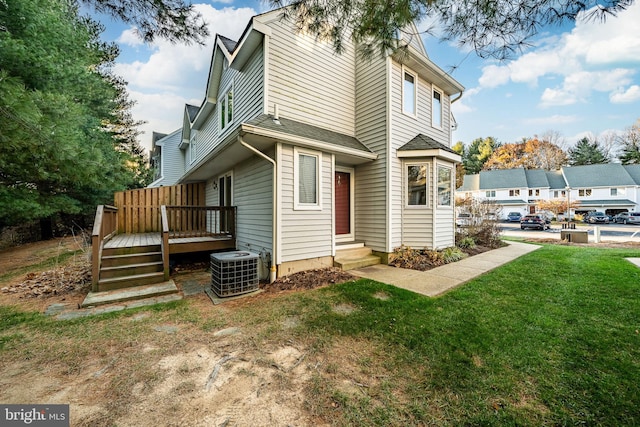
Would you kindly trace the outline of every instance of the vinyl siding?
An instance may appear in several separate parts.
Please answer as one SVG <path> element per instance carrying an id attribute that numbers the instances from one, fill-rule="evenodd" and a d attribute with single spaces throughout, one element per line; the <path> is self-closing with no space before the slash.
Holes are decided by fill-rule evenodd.
<path id="1" fill-rule="evenodd" d="M 281 218 L 280 231 L 282 244 L 281 249 L 282 262 L 286 262 L 332 255 L 332 193 L 332 157 L 326 153 L 322 153 L 322 210 L 294 210 L 294 151 L 291 145 L 282 145 L 281 172 Z"/>
<path id="2" fill-rule="evenodd" d="M 233 177 L 233 202 L 237 209 L 237 248 L 260 252 L 263 248 L 272 253 L 273 199 L 272 195 L 273 183 L 273 168 L 272 164 L 255 156 L 235 167 Z"/>
<path id="3" fill-rule="evenodd" d="M 450 147 L 449 97 L 443 93 L 443 130 L 432 127 L 431 116 L 432 94 L 432 84 L 418 76 L 417 105 L 417 113 L 415 117 L 402 113 L 402 65 L 392 62 L 391 93 L 391 148 L 392 168 L 390 176 L 392 188 L 391 249 L 404 245 L 433 248 L 438 240 L 446 241 L 453 232 L 453 221 L 435 225 L 438 232 L 444 232 L 444 236 L 434 239 L 433 232 L 433 221 L 442 219 L 434 215 L 435 191 L 434 158 L 411 159 L 410 163 L 428 162 L 430 170 L 429 197 L 430 203 L 428 208 L 422 209 L 407 208 L 405 204 L 404 195 L 406 183 L 404 177 L 404 164 L 397 156 L 397 149 L 404 145 L 420 133 L 429 136 Z"/>
<path id="4" fill-rule="evenodd" d="M 233 122 L 225 127 L 220 134 L 219 123 L 219 113 L 217 104 L 198 131 L 197 160 L 193 164 L 189 164 L 188 155 L 186 160 L 187 168 L 193 167 L 218 145 L 235 129 L 242 123 L 251 119 L 262 113 L 263 91 L 263 49 L 261 44 L 256 49 L 242 70 L 236 70 L 229 66 L 223 73 L 217 98 L 220 99 L 233 83 Z"/>
<path id="5" fill-rule="evenodd" d="M 387 142 L 386 79 L 386 60 L 377 57 L 369 61 L 357 60 L 356 67 L 356 137 L 371 150 L 378 153 L 379 157 L 375 161 L 358 166 L 355 172 L 355 239 L 364 241 L 368 247 L 377 251 L 386 252 L 386 164 L 387 160 L 386 149 Z"/>
<path id="6" fill-rule="evenodd" d="M 313 36 L 297 34 L 291 23 L 278 19 L 267 23 L 272 30 L 269 46 L 269 59 L 268 112 L 273 113 L 274 104 L 278 104 L 280 114 L 284 117 L 349 135 L 355 135 L 355 53 L 351 43 L 346 44 L 345 52 L 340 55 L 335 54 L 330 44 L 316 41 Z"/>
<path id="7" fill-rule="evenodd" d="M 181 139 L 181 131 L 176 131 L 162 139 L 161 154 L 161 179 L 155 181 L 153 187 L 166 186 L 175 185 L 184 172 L 184 152 L 177 147 Z"/>

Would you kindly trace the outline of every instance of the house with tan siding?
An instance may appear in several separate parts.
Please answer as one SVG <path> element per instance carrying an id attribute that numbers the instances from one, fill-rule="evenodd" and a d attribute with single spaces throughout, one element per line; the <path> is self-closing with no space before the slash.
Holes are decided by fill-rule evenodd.
<path id="1" fill-rule="evenodd" d="M 452 131 L 451 104 L 461 97 L 464 87 L 430 60 L 419 36 L 406 40 L 403 55 L 361 59 L 354 45 L 347 43 L 344 53 L 337 55 L 329 44 L 299 32 L 275 10 L 253 17 L 237 42 L 217 34 L 202 104 L 198 107 L 186 106 L 180 140 L 174 143 L 183 153 L 184 171 L 176 183 L 206 182 L 207 205 L 236 206 L 236 248 L 269 255 L 273 275 L 281 276 L 311 268 L 331 266 L 348 250 L 360 247 L 383 260 L 401 244 L 419 248 L 440 249 L 454 245 L 454 201 L 455 165 L 461 158 L 451 149 Z"/>

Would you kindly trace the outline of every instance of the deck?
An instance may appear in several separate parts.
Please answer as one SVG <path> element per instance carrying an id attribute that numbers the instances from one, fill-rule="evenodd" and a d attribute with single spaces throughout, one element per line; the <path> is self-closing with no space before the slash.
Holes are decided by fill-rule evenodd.
<path id="1" fill-rule="evenodd" d="M 235 249 L 235 239 L 230 235 L 218 235 L 212 235 L 193 237 L 180 237 L 178 236 L 169 238 L 169 253 L 172 254 L 224 249 Z M 161 245 L 162 243 L 162 236 L 160 232 L 154 232 L 150 233 L 139 233 L 117 234 L 104 243 L 104 249 L 109 249 Z"/>

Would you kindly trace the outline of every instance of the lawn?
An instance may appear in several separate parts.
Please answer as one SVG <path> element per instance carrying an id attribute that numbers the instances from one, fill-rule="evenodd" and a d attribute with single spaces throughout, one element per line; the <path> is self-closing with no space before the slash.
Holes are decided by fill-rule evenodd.
<path id="1" fill-rule="evenodd" d="M 281 343 L 292 343 L 304 353 L 295 364 L 304 371 L 303 402 L 298 408 L 309 424 L 342 425 L 533 426 L 548 425 L 627 426 L 640 425 L 640 270 L 623 258 L 640 256 L 637 250 L 548 245 L 440 297 L 428 298 L 369 280 L 361 280 L 310 291 L 279 294 L 230 305 L 227 309 L 196 306 L 189 298 L 181 303 L 69 322 L 57 322 L 8 307 L 0 308 L 0 369 L 24 362 L 26 353 L 33 366 L 57 363 L 68 367 L 69 375 L 76 375 L 93 348 L 99 348 L 99 358 L 113 360 L 125 347 L 130 353 L 117 374 L 99 387 L 116 405 L 104 405 L 105 416 L 93 425 L 126 425 L 126 413 L 144 404 L 143 397 L 132 395 L 131 388 L 141 380 L 151 390 L 163 381 L 152 365 L 163 356 L 188 349 L 194 340 L 210 348 L 219 344 L 211 338 L 213 331 L 236 325 L 244 330 L 241 340 L 245 361 L 253 358 L 255 366 L 269 366 L 255 352 Z M 183 333 L 152 338 L 154 324 L 177 324 Z M 294 378 L 284 378 L 288 370 L 281 370 L 280 394 L 295 393 Z M 142 362 L 135 348 L 152 345 L 157 351 L 146 353 Z M 150 311 L 151 315 L 132 325 L 131 318 Z M 76 425 L 90 425 L 91 418 L 79 419 Z M 67 345 L 53 344 L 56 338 Z"/>

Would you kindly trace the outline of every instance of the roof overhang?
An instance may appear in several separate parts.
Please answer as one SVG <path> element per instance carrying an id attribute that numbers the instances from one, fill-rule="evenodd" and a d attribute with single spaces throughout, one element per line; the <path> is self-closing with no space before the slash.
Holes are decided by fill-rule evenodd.
<path id="1" fill-rule="evenodd" d="M 612 199 L 610 200 L 577 200 L 579 207 L 600 207 L 623 206 L 636 206 L 636 203 L 630 200 L 626 199 L 620 199 L 616 200 Z"/>
<path id="2" fill-rule="evenodd" d="M 421 76 L 430 81 L 450 96 L 464 91 L 464 87 L 452 77 L 434 63 L 428 58 L 420 53 L 420 52 L 410 45 L 408 45 L 399 53 L 392 55 L 395 60 L 417 72 Z"/>
<path id="3" fill-rule="evenodd" d="M 367 152 L 347 147 L 336 145 L 313 139 L 290 134 L 285 132 L 280 132 L 243 123 L 241 126 L 240 134 L 250 142 L 262 145 L 266 144 L 270 145 L 276 142 L 281 142 L 312 149 L 332 153 L 336 155 L 336 161 L 343 164 L 356 165 L 372 161 L 378 158 L 378 154 L 371 152 Z"/>
<path id="4" fill-rule="evenodd" d="M 462 161 L 461 156 L 442 149 L 430 149 L 426 150 L 405 150 L 396 152 L 399 158 L 413 158 L 434 157 L 450 161 L 455 163 L 459 163 Z"/>

